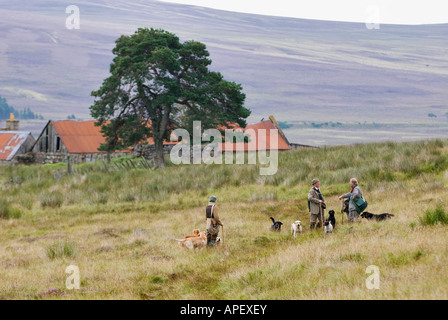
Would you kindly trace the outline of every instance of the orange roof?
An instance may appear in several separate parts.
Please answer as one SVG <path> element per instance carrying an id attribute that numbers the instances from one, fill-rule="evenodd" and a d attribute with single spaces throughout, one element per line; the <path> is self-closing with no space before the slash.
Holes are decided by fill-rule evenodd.
<path id="1" fill-rule="evenodd" d="M 102 143 L 105 143 L 105 139 L 100 132 L 100 127 L 94 126 L 95 120 L 86 121 L 62 120 L 60 121 L 51 121 L 52 124 L 58 135 L 61 139 L 66 148 L 69 153 L 99 153 L 98 149 Z"/>
<path id="2" fill-rule="evenodd" d="M 249 151 L 272 150 L 290 150 L 290 146 L 280 134 L 270 119 L 262 122 L 254 124 L 248 125 L 244 129 L 238 128 L 247 135 L 249 136 L 249 142 L 245 143 L 241 142 L 234 142 L 236 143 L 229 142 L 221 143 L 219 147 L 220 151 Z M 271 142 L 271 132 L 272 136 L 273 140 Z M 261 131 L 265 129 L 265 132 Z M 277 130 L 272 132 L 271 130 Z"/>
<path id="3" fill-rule="evenodd" d="M 67 149 L 68 153 L 99 153 L 98 149 L 102 143 L 105 143 L 105 139 L 100 131 L 101 127 L 93 125 L 97 120 L 80 121 L 72 120 L 62 120 L 58 121 L 51 121 L 51 123 Z M 150 144 L 154 144 L 153 138 L 150 138 L 146 141 Z M 178 142 L 169 143 L 171 142 L 164 142 L 164 144 L 174 144 Z M 130 147 L 129 150 L 125 150 L 124 152 L 130 152 Z"/>
<path id="4" fill-rule="evenodd" d="M 0 132 L 0 160 L 11 160 L 22 145 L 30 135 L 30 132 L 3 131 L 5 132 Z"/>

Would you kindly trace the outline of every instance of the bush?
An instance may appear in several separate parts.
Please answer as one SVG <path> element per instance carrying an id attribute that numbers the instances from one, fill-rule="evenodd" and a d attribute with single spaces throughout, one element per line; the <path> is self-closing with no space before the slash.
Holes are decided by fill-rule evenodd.
<path id="1" fill-rule="evenodd" d="M 423 225 L 435 225 L 439 223 L 446 224 L 448 224 L 448 215 L 443 208 L 439 205 L 434 209 L 430 209 L 426 210 L 424 214 L 420 219 L 420 223 Z"/>
<path id="2" fill-rule="evenodd" d="M 42 207 L 46 207 L 57 208 L 61 207 L 64 201 L 64 196 L 59 192 L 51 192 L 53 193 L 45 194 L 46 193 L 41 194 L 41 203 Z"/>
<path id="3" fill-rule="evenodd" d="M 63 241 L 57 241 L 53 244 L 47 247 L 46 250 L 47 257 L 51 260 L 53 260 L 57 258 L 66 257 L 75 257 L 76 255 L 76 251 L 75 244 L 71 242 L 65 240 Z"/>
<path id="4" fill-rule="evenodd" d="M 22 214 L 22 211 L 19 209 L 13 207 L 10 202 L 9 202 L 4 199 L 0 199 L 0 218 L 5 219 L 16 218 L 20 218 Z"/>

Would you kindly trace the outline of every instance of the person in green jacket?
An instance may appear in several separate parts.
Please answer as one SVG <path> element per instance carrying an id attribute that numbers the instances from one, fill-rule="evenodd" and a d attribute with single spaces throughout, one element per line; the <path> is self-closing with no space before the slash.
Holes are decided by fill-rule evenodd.
<path id="1" fill-rule="evenodd" d="M 356 208 L 355 203 L 357 200 L 363 197 L 362 192 L 358 184 L 358 180 L 355 178 L 351 178 L 350 181 L 351 191 L 348 193 L 344 194 L 339 197 L 339 200 L 350 198 L 348 212 L 349 210 L 348 216 L 348 220 L 350 223 L 359 221 L 359 214 Z"/>

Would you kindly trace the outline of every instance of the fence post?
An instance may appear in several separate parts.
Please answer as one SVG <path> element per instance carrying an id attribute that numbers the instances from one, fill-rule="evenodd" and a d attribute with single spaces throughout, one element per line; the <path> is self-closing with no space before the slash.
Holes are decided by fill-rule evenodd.
<path id="1" fill-rule="evenodd" d="M 105 161 L 103 160 L 101 161 L 103 162 L 106 172 L 109 172 L 108 168 Z"/>
<path id="2" fill-rule="evenodd" d="M 70 155 L 68 153 L 67 158 L 67 162 L 68 168 L 67 166 L 68 174 L 70 174 L 72 173 L 72 167 Z"/>

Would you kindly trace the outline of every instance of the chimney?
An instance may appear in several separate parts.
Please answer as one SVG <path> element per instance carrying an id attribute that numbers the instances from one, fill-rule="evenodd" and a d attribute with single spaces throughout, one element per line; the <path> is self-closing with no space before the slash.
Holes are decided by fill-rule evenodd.
<path id="1" fill-rule="evenodd" d="M 19 129 L 19 120 L 16 120 L 13 113 L 10 113 L 10 119 L 6 120 L 6 130 L 9 131 L 18 131 Z"/>

